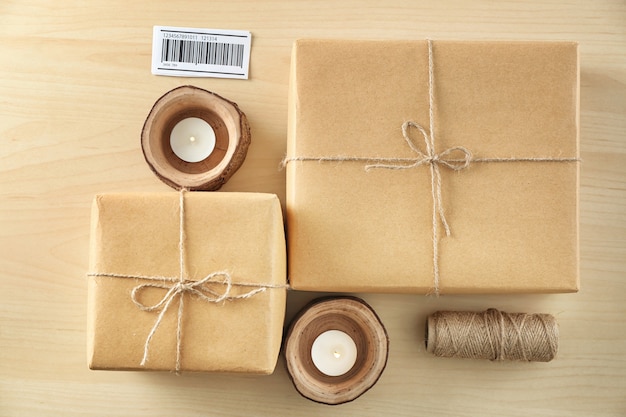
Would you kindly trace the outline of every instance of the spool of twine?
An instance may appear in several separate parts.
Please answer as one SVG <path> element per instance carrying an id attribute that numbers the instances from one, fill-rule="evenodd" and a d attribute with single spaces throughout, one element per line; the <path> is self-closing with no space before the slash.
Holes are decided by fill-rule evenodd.
<path id="1" fill-rule="evenodd" d="M 554 316 L 547 314 L 510 313 L 498 311 L 494 308 L 483 312 L 467 312 L 439 311 L 429 316 L 427 321 L 426 346 L 428 352 L 441 357 L 453 357 L 487 359 L 494 361 L 512 360 L 548 362 L 555 358 L 558 348 L 558 326 Z"/>

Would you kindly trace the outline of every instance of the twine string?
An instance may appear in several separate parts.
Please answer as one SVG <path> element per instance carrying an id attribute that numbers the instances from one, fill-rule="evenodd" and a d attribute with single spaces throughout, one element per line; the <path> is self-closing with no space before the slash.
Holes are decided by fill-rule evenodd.
<path id="1" fill-rule="evenodd" d="M 443 227 L 446 236 L 451 236 L 451 230 L 444 212 L 442 192 L 442 181 L 440 165 L 455 171 L 459 171 L 469 168 L 472 157 L 471 151 L 461 146 L 456 146 L 445 150 L 438 154 L 435 150 L 433 123 L 432 116 L 434 104 L 434 98 L 432 88 L 432 71 L 429 71 L 429 106 L 431 117 L 431 134 L 427 133 L 421 125 L 412 121 L 404 122 L 402 126 L 402 135 L 408 145 L 418 156 L 411 164 L 404 164 L 400 161 L 392 159 L 383 163 L 370 164 L 365 166 L 366 171 L 374 169 L 389 169 L 394 170 L 411 169 L 425 164 L 429 166 L 431 182 L 432 215 L 433 285 L 434 294 L 439 295 L 439 240 L 439 221 Z M 426 154 L 422 152 L 414 143 L 409 133 L 411 127 L 417 129 L 425 141 Z M 448 159 L 448 157 L 456 153 L 463 154 L 461 159 Z M 429 47 L 429 67 L 432 67 L 432 47 Z"/>
<path id="2" fill-rule="evenodd" d="M 281 285 L 246 283 L 233 283 L 231 275 L 226 271 L 214 272 L 197 281 L 188 279 L 186 274 L 185 259 L 186 255 L 185 212 L 185 203 L 184 194 L 187 190 L 183 188 L 179 194 L 179 240 L 178 245 L 179 273 L 177 277 L 154 275 L 122 274 L 103 272 L 93 272 L 86 275 L 94 277 L 106 277 L 127 279 L 144 280 L 149 282 L 136 285 L 131 291 L 130 297 L 133 303 L 142 311 L 159 313 L 144 343 L 143 355 L 140 365 L 145 366 L 148 361 L 151 342 L 174 301 L 178 299 L 176 339 L 176 359 L 175 370 L 178 374 L 181 369 L 183 330 L 184 302 L 185 294 L 193 295 L 198 299 L 208 303 L 216 304 L 224 302 L 251 298 L 269 289 L 289 288 L 287 285 Z M 166 290 L 164 294 L 158 301 L 148 305 L 141 300 L 141 294 L 148 289 Z M 253 288 L 240 294 L 231 294 L 233 286 Z M 215 285 L 221 287 L 222 291 L 214 290 Z"/>
<path id="3" fill-rule="evenodd" d="M 185 188 L 181 188 L 179 195 L 179 240 L 178 244 L 179 252 L 178 250 L 179 258 L 179 281 L 182 283 L 185 279 L 185 244 L 184 246 L 185 238 L 185 229 L 184 225 L 185 215 L 184 194 L 187 190 Z"/>
<path id="4" fill-rule="evenodd" d="M 262 286 L 238 295 L 231 295 L 232 279 L 228 272 L 222 271 L 211 273 L 200 281 L 179 280 L 175 282 L 167 282 L 162 284 L 146 283 L 138 285 L 131 290 L 131 300 L 140 310 L 148 312 L 159 311 L 159 314 L 146 339 L 141 365 L 145 366 L 148 360 L 150 342 L 161 324 L 165 315 L 176 298 L 179 302 L 177 320 L 176 370 L 180 370 L 182 339 L 182 321 L 184 310 L 184 294 L 188 293 L 205 302 L 217 304 L 226 301 L 249 298 L 264 291 L 272 286 Z M 140 293 L 150 288 L 166 290 L 162 298 L 154 304 L 145 304 L 140 299 Z M 213 290 L 205 285 L 211 283 L 224 285 L 224 289 L 221 293 Z M 246 287 L 253 284 L 245 284 Z"/>
<path id="5" fill-rule="evenodd" d="M 465 312 L 443 311 L 437 312 L 429 317 L 428 351 L 432 352 L 435 356 L 487 359 L 494 361 L 514 360 L 525 361 L 539 361 L 546 362 L 552 360 L 556 356 L 558 349 L 558 326 L 553 316 L 545 314 L 508 313 L 493 309 L 482 312 Z"/>
<path id="6" fill-rule="evenodd" d="M 402 124 L 402 134 L 405 141 L 416 156 L 412 158 L 404 158 L 362 157 L 346 155 L 334 156 L 301 156 L 285 157 L 281 162 L 281 167 L 285 168 L 289 162 L 365 162 L 365 172 L 375 169 L 403 170 L 416 168 L 425 165 L 429 166 L 431 182 L 432 211 L 433 273 L 433 293 L 438 296 L 440 292 L 439 253 L 439 223 L 441 223 L 446 236 L 451 236 L 451 229 L 447 220 L 443 204 L 441 166 L 456 171 L 461 171 L 469 168 L 472 163 L 525 162 L 559 162 L 579 162 L 581 158 L 575 157 L 487 157 L 475 158 L 468 148 L 461 146 L 454 146 L 437 154 L 435 146 L 435 97 L 434 90 L 435 84 L 433 50 L 433 41 L 428 39 L 428 73 L 429 131 L 415 121 L 407 121 Z M 426 152 L 422 152 L 412 139 L 409 132 L 411 128 L 416 128 L 424 139 Z"/>

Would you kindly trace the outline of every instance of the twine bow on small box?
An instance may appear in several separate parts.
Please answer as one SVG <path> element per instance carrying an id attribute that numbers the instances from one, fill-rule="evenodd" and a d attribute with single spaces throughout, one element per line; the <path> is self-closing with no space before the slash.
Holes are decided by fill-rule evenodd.
<path id="1" fill-rule="evenodd" d="M 284 158 L 280 165 L 284 167 L 291 162 L 362 162 L 367 163 L 364 168 L 366 172 L 376 169 L 405 170 L 412 169 L 427 165 L 430 171 L 432 203 L 433 281 L 433 293 L 438 296 L 440 292 L 439 251 L 439 223 L 443 226 L 446 237 L 451 235 L 451 229 L 445 215 L 442 193 L 441 167 L 457 171 L 462 171 L 468 169 L 472 163 L 525 162 L 540 162 L 557 163 L 579 162 L 580 158 L 544 157 L 475 158 L 470 150 L 462 146 L 451 147 L 441 152 L 436 151 L 434 116 L 435 111 L 433 41 L 427 39 L 428 54 L 429 131 L 415 121 L 407 121 L 402 124 L 402 131 L 403 137 L 412 151 L 417 156 L 410 158 L 388 158 L 344 156 L 296 156 Z M 410 135 L 410 128 L 416 128 L 425 140 L 425 153 L 416 145 Z"/>
<path id="2" fill-rule="evenodd" d="M 187 190 L 182 189 L 179 194 L 179 275 L 176 277 L 110 273 L 106 272 L 93 272 L 86 275 L 94 277 L 106 277 L 150 281 L 135 286 L 130 293 L 130 299 L 142 312 L 159 312 L 157 317 L 145 340 L 142 359 L 140 365 L 145 366 L 148 361 L 151 341 L 162 323 L 165 316 L 175 301 L 178 300 L 176 335 L 176 358 L 175 371 L 179 374 L 181 367 L 185 295 L 189 295 L 203 302 L 214 304 L 251 298 L 269 289 L 282 288 L 287 288 L 287 285 L 279 285 L 233 282 L 231 275 L 226 271 L 213 272 L 201 279 L 196 281 L 187 278 L 185 263 L 185 212 L 184 195 Z M 150 288 L 166 291 L 160 300 L 152 304 L 147 304 L 141 301 L 141 294 Z M 252 287 L 249 291 L 239 294 L 231 294 L 233 286 L 246 287 Z M 223 291 L 217 291 L 213 287 L 222 287 Z"/>

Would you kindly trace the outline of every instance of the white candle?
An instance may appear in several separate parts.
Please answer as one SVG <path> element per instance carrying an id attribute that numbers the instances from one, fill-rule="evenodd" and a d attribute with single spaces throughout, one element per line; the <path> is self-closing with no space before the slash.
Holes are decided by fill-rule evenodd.
<path id="1" fill-rule="evenodd" d="M 326 375 L 331 376 L 339 376 L 345 374 L 352 368 L 356 361 L 357 357 L 357 348 L 353 339 L 347 333 L 337 330 L 329 330 L 319 335 L 312 344 L 311 353 L 312 360 L 317 369 Z"/>
<path id="2" fill-rule="evenodd" d="M 216 140 L 215 133 L 211 125 L 202 119 L 194 117 L 190 117 L 182 120 L 177 123 L 172 130 L 170 137 L 170 145 L 174 153 L 181 159 L 187 162 L 200 162 L 209 156 L 214 151 Z"/>

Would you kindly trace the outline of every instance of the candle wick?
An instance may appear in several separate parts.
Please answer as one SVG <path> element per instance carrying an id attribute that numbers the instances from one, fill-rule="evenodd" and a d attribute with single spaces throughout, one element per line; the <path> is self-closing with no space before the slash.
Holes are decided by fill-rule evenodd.
<path id="1" fill-rule="evenodd" d="M 334 351 L 333 354 L 335 358 L 339 358 L 341 357 L 341 353 L 337 351 Z"/>

